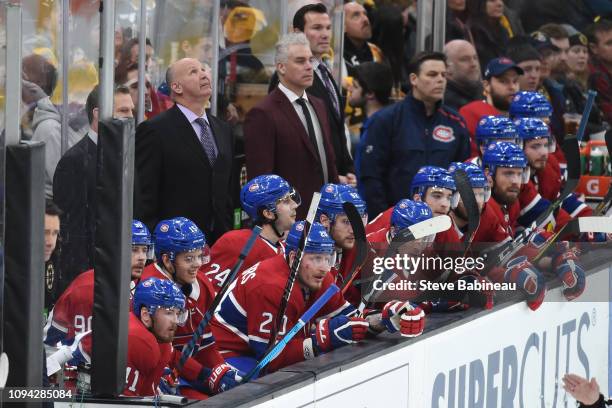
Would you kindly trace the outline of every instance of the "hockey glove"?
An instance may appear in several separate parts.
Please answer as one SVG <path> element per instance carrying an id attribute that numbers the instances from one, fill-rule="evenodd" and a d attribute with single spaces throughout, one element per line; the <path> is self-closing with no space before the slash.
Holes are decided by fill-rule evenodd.
<path id="1" fill-rule="evenodd" d="M 312 334 L 313 342 L 319 351 L 323 352 L 327 352 L 334 349 L 363 340 L 366 336 L 369 324 L 365 319 L 357 317 L 347 317 L 343 315 L 339 315 L 329 319 L 323 319 L 316 323 L 316 333 Z"/>
<path id="2" fill-rule="evenodd" d="M 468 290 L 464 299 L 465 302 L 470 306 L 485 308 L 486 310 L 492 309 L 493 303 L 494 291 L 489 289 L 490 281 L 488 278 L 472 274 L 466 274 L 461 276 L 458 280 L 462 280 L 466 282 L 468 286 L 474 286 L 479 284 L 484 288 L 480 290 Z"/>
<path id="3" fill-rule="evenodd" d="M 567 300 L 572 300 L 580 296 L 584 292 L 586 280 L 584 270 L 578 262 L 578 256 L 574 250 L 569 247 L 569 242 L 565 241 L 561 243 L 561 250 L 553 260 L 553 265 L 556 275 L 562 282 L 564 286 L 563 294 Z"/>
<path id="4" fill-rule="evenodd" d="M 206 391 L 212 394 L 217 394 L 228 390 L 240 384 L 242 378 L 239 372 L 226 363 L 223 363 L 216 366 L 212 369 L 205 367 L 202 370 L 199 377 L 204 383 Z"/>
<path id="5" fill-rule="evenodd" d="M 51 376 L 62 369 L 65 363 L 71 360 L 75 360 L 75 363 L 80 364 L 90 364 L 89 353 L 83 352 L 81 342 L 85 337 L 91 333 L 91 330 L 78 334 L 70 345 L 63 345 L 54 353 L 46 358 L 47 372 L 47 376 Z"/>
<path id="6" fill-rule="evenodd" d="M 403 302 L 395 300 L 385 304 L 382 311 L 382 322 L 390 333 L 394 333 L 400 330 L 400 334 L 405 337 L 415 337 L 423 333 L 425 322 L 425 314 L 421 308 L 408 302 Z"/>
<path id="7" fill-rule="evenodd" d="M 464 311 L 469 309 L 469 305 L 459 301 L 455 301 L 443 299 L 439 299 L 434 301 L 425 301 L 420 303 L 419 306 L 426 314 L 437 313 L 443 313 Z"/>
<path id="8" fill-rule="evenodd" d="M 539 308 L 543 301 L 546 293 L 546 286 L 543 274 L 539 271 L 528 261 L 526 256 L 520 256 L 513 259 L 508 262 L 504 276 L 504 281 L 511 283 L 516 283 L 518 287 L 527 295 L 527 301 L 529 308 L 535 311 Z"/>

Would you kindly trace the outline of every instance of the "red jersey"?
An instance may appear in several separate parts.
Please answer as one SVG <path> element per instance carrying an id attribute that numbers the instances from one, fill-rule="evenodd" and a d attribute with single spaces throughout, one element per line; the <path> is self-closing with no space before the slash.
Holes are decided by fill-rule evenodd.
<path id="1" fill-rule="evenodd" d="M 157 394 L 157 388 L 165 368 L 168 367 L 173 368 L 178 367 L 181 353 L 172 347 L 172 343 L 159 343 L 154 334 L 130 311 L 128 319 L 128 351 L 126 367 L 126 383 L 122 395 L 131 396 L 152 396 Z M 192 359 L 188 359 L 181 370 L 181 376 L 189 381 L 196 381 L 202 369 L 201 365 Z M 78 353 L 85 363 L 91 364 L 91 349 L 92 345 L 91 334 L 87 334 L 80 342 Z"/>
<path id="2" fill-rule="evenodd" d="M 191 286 L 191 290 L 188 294 L 183 291 L 187 296 L 186 301 L 186 308 L 188 311 L 188 319 L 184 326 L 178 326 L 173 343 L 175 349 L 182 350 L 183 346 L 189 342 L 199 324 L 215 297 L 215 292 L 210 281 L 202 274 L 198 273 L 197 278 Z M 201 364 L 207 367 L 211 368 L 225 362 L 219 353 L 209 324 L 202 333 L 200 344 L 195 349 L 194 358 Z M 142 280 L 152 277 L 161 279 L 172 280 L 155 262 L 145 267 L 141 279 Z"/>
<path id="3" fill-rule="evenodd" d="M 391 224 L 391 218 L 393 211 L 394 207 L 390 207 L 390 208 L 381 213 L 366 225 L 365 229 L 366 235 L 377 231 L 381 229 L 389 229 Z"/>
<path id="4" fill-rule="evenodd" d="M 252 229 L 242 229 L 240 230 L 232 230 L 222 235 L 211 248 L 211 262 L 201 267 L 200 272 L 204 273 L 211 281 L 215 290 L 219 290 L 222 286 L 234 265 L 238 260 L 240 252 L 252 234 Z M 283 247 L 281 244 L 275 245 L 259 235 L 238 272 L 239 273 L 259 262 L 283 252 Z"/>
<path id="5" fill-rule="evenodd" d="M 470 135 L 471 155 L 476 157 L 480 154 L 477 142 L 476 143 L 475 134 L 478 123 L 483 116 L 494 115 L 500 115 L 501 113 L 493 106 L 482 100 L 478 100 L 469 103 L 460 108 L 459 111 L 460 115 L 465 119 L 466 125 Z"/>
<path id="6" fill-rule="evenodd" d="M 223 299 L 212 322 L 213 332 L 224 357 L 246 356 L 260 359 L 267 348 L 271 330 L 274 325 L 289 274 L 289 268 L 283 255 L 279 255 L 261 262 L 242 272 L 232 284 Z M 296 280 L 291 292 L 279 335 L 283 335 L 294 326 L 302 315 L 333 282 L 333 277 L 329 273 L 324 277 L 321 289 L 306 295 Z M 269 363 L 269 370 L 274 371 L 278 369 L 314 356 L 309 355 L 310 325 L 306 324 L 303 330 L 296 334 L 279 355 Z M 336 293 L 315 316 L 315 319 L 349 313 L 354 310 L 340 293 Z"/>
<path id="7" fill-rule="evenodd" d="M 94 271 L 92 269 L 78 275 L 71 283 L 57 301 L 49 316 L 44 335 L 46 344 L 53 345 L 60 341 L 73 338 L 78 334 L 91 330 L 91 325 L 93 309 L 94 287 Z"/>

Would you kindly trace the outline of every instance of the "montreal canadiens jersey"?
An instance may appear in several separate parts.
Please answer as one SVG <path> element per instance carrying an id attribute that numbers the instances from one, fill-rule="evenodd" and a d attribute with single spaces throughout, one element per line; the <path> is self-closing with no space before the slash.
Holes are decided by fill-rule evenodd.
<path id="1" fill-rule="evenodd" d="M 267 348 L 268 342 L 276 320 L 284 290 L 289 274 L 289 268 L 283 256 L 279 255 L 261 262 L 242 272 L 230 286 L 221 303 L 212 322 L 213 331 L 223 357 L 249 356 L 258 359 L 262 357 Z M 292 289 L 279 334 L 283 335 L 294 326 L 302 315 L 333 282 L 332 274 L 327 273 L 319 290 L 307 296 L 296 281 Z M 306 355 L 307 351 L 303 341 L 309 337 L 309 323 L 287 345 L 283 351 L 269 364 L 268 371 L 274 371 L 285 366 L 313 357 Z M 337 292 L 315 316 L 315 319 L 350 313 L 355 309 Z"/>
<path id="2" fill-rule="evenodd" d="M 211 262 L 201 267 L 200 272 L 204 273 L 212 283 L 215 290 L 218 291 L 222 286 L 234 265 L 238 260 L 240 252 L 252 234 L 252 230 L 248 229 L 228 231 L 220 237 L 211 248 Z M 283 252 L 283 247 L 281 244 L 275 245 L 259 235 L 238 272 L 239 273 L 259 262 Z"/>
<path id="3" fill-rule="evenodd" d="M 191 291 L 187 291 L 186 309 L 188 310 L 188 318 L 186 324 L 178 327 L 173 342 L 174 347 L 178 350 L 182 350 L 182 347 L 189 342 L 200 322 L 206 313 L 215 296 L 215 292 L 211 283 L 206 276 L 198 272 L 197 278 L 191 286 Z M 209 324 L 202 335 L 200 343 L 194 350 L 194 358 L 201 364 L 210 368 L 215 366 L 224 362 L 218 351 Z M 157 264 L 153 263 L 144 268 L 141 280 L 145 280 L 151 277 L 162 279 L 171 280 L 166 274 Z"/>
<path id="4" fill-rule="evenodd" d="M 58 342 L 62 342 L 73 338 L 79 334 L 91 330 L 91 326 L 93 309 L 94 287 L 94 271 L 92 269 L 78 275 L 71 283 L 57 301 L 49 316 L 44 331 L 44 343 L 50 346 L 55 346 Z"/>

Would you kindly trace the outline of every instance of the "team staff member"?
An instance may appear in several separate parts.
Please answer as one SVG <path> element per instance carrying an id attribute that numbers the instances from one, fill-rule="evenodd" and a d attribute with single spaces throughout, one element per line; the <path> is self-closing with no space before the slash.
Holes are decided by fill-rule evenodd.
<path id="1" fill-rule="evenodd" d="M 166 78 L 175 106 L 138 126 L 136 133 L 135 164 L 135 187 L 134 214 L 152 230 L 160 220 L 183 215 L 194 221 L 197 226 L 204 231 L 210 242 L 214 243 L 231 226 L 230 177 L 233 154 L 233 140 L 229 127 L 224 122 L 204 111 L 212 93 L 211 69 L 191 57 L 176 61 L 168 69 Z M 185 192 L 189 192 L 189 199 L 179 199 Z"/>
<path id="2" fill-rule="evenodd" d="M 276 174 L 282 177 L 298 190 L 304 201 L 302 206 L 297 209 L 297 218 L 304 218 L 314 192 L 318 192 L 324 183 L 339 181 L 331 138 L 331 134 L 326 106 L 323 101 L 305 92 L 313 84 L 313 56 L 308 39 L 301 33 L 291 33 L 282 37 L 276 46 L 275 62 L 280 81 L 278 87 L 250 110 L 246 117 L 244 127 L 247 174 L 251 177 L 267 174 Z"/>
<path id="3" fill-rule="evenodd" d="M 360 177 L 370 218 L 392 206 L 401 199 L 409 196 L 411 181 L 418 169 L 425 165 L 434 165 L 446 167 L 453 161 L 465 161 L 469 155 L 469 136 L 463 119 L 456 112 L 441 104 L 446 85 L 446 65 L 444 53 L 423 52 L 416 55 L 411 61 L 409 68 L 412 90 L 402 102 L 388 107 L 378 112 L 369 126 L 367 137 L 361 147 L 361 172 Z"/>

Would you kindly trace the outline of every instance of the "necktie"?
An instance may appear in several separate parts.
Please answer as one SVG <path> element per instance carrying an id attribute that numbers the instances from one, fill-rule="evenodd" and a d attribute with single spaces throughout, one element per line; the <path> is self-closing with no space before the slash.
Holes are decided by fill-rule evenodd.
<path id="1" fill-rule="evenodd" d="M 198 118 L 194 120 L 200 126 L 200 130 L 199 139 L 205 151 L 209 161 L 211 167 L 214 166 L 217 156 L 217 149 L 213 138 L 212 133 L 208 124 L 203 118 Z"/>
<path id="2" fill-rule="evenodd" d="M 337 96 L 334 87 L 332 83 L 328 72 L 323 63 L 318 64 L 318 69 L 321 74 L 322 79 L 323 77 L 323 82 L 326 88 L 332 102 L 335 113 L 339 116 L 339 104 Z"/>
<path id="3" fill-rule="evenodd" d="M 319 156 L 320 161 L 319 151 L 314 128 L 311 116 L 306 103 L 305 99 L 299 98 L 295 101 L 300 105 L 307 122 L 307 129 L 309 137 L 313 145 L 315 152 L 317 152 L 317 156 Z"/>

